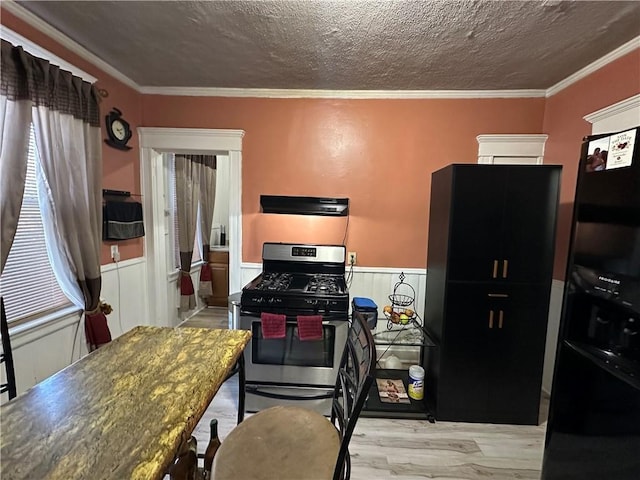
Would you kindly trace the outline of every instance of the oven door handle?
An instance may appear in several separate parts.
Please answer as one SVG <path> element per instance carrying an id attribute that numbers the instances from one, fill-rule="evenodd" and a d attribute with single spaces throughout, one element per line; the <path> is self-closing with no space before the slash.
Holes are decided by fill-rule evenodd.
<path id="1" fill-rule="evenodd" d="M 258 387 L 250 386 L 246 386 L 245 389 L 246 393 L 250 393 L 256 395 L 275 399 L 284 400 L 316 400 L 332 398 L 334 396 L 334 392 L 329 392 L 325 394 L 321 394 L 312 396 L 308 396 L 286 395 L 262 391 Z"/>
<path id="2" fill-rule="evenodd" d="M 348 320 L 323 320 L 322 323 L 323 326 L 335 326 L 341 323 L 344 323 Z M 288 320 L 286 321 L 286 325 L 291 325 L 289 326 L 297 327 L 298 326 L 297 319 L 293 319 L 295 320 Z"/>

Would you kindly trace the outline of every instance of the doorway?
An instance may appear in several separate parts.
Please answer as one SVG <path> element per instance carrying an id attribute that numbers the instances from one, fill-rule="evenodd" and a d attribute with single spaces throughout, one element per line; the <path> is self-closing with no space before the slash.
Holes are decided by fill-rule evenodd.
<path id="1" fill-rule="evenodd" d="M 228 231 L 229 259 L 229 288 L 231 292 L 239 291 L 241 287 L 242 225 L 241 197 L 242 147 L 243 130 L 235 130 L 139 127 L 143 214 L 145 219 L 144 255 L 147 267 L 147 286 L 148 324 L 162 326 L 175 326 L 178 317 L 171 314 L 175 309 L 170 282 L 172 271 L 169 267 L 166 236 L 169 228 L 164 199 L 167 194 L 163 169 L 163 153 L 179 153 L 227 155 L 229 159 L 229 221 Z"/>

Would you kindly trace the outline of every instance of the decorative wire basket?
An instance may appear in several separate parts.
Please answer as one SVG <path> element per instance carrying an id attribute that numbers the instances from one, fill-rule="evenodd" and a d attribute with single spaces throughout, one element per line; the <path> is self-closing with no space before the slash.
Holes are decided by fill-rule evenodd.
<path id="1" fill-rule="evenodd" d="M 393 294 L 388 296 L 392 306 L 408 306 L 414 303 L 414 297 L 408 295 L 400 294 Z"/>
<path id="2" fill-rule="evenodd" d="M 405 276 L 403 272 L 399 276 L 400 281 L 394 285 L 393 293 L 388 296 L 391 305 L 386 306 L 383 313 L 388 320 L 387 328 L 390 329 L 396 324 L 406 325 L 414 321 L 416 316 L 414 304 L 415 300 L 415 289 L 409 284 L 404 282 Z M 412 306 L 412 309 L 405 308 Z M 398 293 L 402 291 L 406 293 Z"/>

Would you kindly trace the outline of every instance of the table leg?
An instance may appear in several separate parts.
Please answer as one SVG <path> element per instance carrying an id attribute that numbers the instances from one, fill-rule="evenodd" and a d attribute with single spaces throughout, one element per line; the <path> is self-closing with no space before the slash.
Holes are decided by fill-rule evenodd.
<path id="1" fill-rule="evenodd" d="M 245 407 L 245 373 L 244 354 L 241 354 L 237 364 L 239 372 L 238 373 L 238 403 L 237 424 L 241 423 L 244 419 Z"/>

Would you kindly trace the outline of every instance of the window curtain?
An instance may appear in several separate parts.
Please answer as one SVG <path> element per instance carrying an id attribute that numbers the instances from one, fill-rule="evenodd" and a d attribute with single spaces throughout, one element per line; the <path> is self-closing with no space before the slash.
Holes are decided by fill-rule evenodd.
<path id="1" fill-rule="evenodd" d="M 30 127 L 32 115 L 32 100 L 30 96 L 31 87 L 24 80 L 24 73 L 21 65 L 25 63 L 27 54 L 19 47 L 15 47 L 2 39 L 1 46 L 0 92 L 0 274 L 3 270 L 16 232 L 24 191 L 26 177 Z"/>
<path id="2" fill-rule="evenodd" d="M 180 280 L 178 284 L 180 291 L 180 312 L 186 312 L 196 307 L 194 287 L 190 274 L 191 264 L 195 239 L 196 227 L 200 189 L 200 179 L 202 166 L 201 155 L 175 155 L 176 196 L 178 229 L 178 237 L 180 264 Z"/>
<path id="3" fill-rule="evenodd" d="M 12 68 L 12 77 L 18 88 L 26 90 L 25 96 L 30 100 L 38 155 L 36 171 L 39 199 L 49 256 L 56 277 L 63 291 L 73 303 L 85 311 L 85 332 L 89 352 L 108 342 L 112 339 L 105 315 L 101 310 L 100 297 L 101 284 L 100 259 L 102 212 L 102 167 L 99 96 L 94 86 L 46 61 L 29 55 L 19 47 L 12 47 L 11 65 L 5 65 L 5 42 L 3 42 L 2 70 L 4 83 L 5 68 Z"/>
<path id="4" fill-rule="evenodd" d="M 201 269 L 198 293 L 200 297 L 205 298 L 213 295 L 212 284 L 212 273 L 208 261 L 215 200 L 216 186 L 216 173 L 217 161 L 215 156 L 203 155 L 201 161 L 200 190 L 200 227 L 203 250 L 203 259 L 204 263 Z"/>

